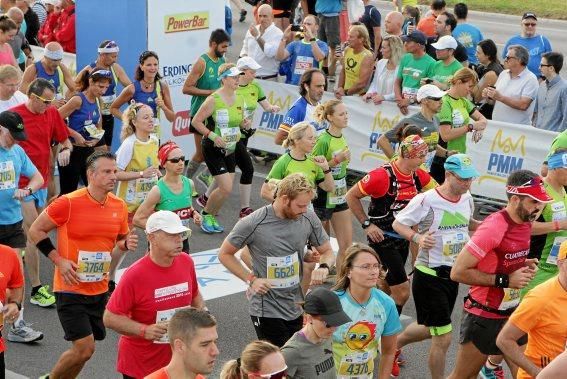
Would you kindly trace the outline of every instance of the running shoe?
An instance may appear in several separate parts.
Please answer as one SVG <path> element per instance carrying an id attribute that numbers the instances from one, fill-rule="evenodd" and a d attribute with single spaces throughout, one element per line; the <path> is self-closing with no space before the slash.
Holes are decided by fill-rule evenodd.
<path id="1" fill-rule="evenodd" d="M 202 224 L 201 223 L 201 228 L 204 232 L 209 234 L 217 232 L 216 231 L 215 226 L 214 224 L 216 220 L 215 220 L 214 216 L 210 214 L 205 214 L 207 215 L 203 215 Z"/>
<path id="2" fill-rule="evenodd" d="M 200 183 L 207 188 L 212 184 L 214 179 L 213 178 L 211 174 L 210 174 L 208 170 L 205 170 L 198 175 L 197 178 Z"/>
<path id="3" fill-rule="evenodd" d="M 395 358 L 397 361 L 399 366 L 403 366 L 406 364 L 406 360 L 404 355 L 401 349 L 397 349 L 396 353 Z"/>
<path id="4" fill-rule="evenodd" d="M 484 364 L 480 372 L 480 377 L 484 379 L 504 379 L 504 373 L 503 369 L 501 365 L 499 365 L 494 369 L 489 368 L 485 365 Z"/>
<path id="5" fill-rule="evenodd" d="M 242 208 L 239 215 L 239 218 L 243 218 L 247 216 L 252 213 L 253 213 L 254 210 L 253 209 L 249 207 L 244 207 L 246 208 Z"/>
<path id="6" fill-rule="evenodd" d="M 196 200 L 197 204 L 204 209 L 206 207 L 208 199 L 208 197 L 203 192 Z"/>
<path id="7" fill-rule="evenodd" d="M 50 286 L 46 285 L 42 285 L 39 289 L 34 295 L 30 297 L 30 303 L 42 307 L 48 307 L 54 305 L 56 301 L 54 295 L 48 292 Z"/>
<path id="8" fill-rule="evenodd" d="M 400 368 L 397 360 L 395 356 L 395 360 L 394 358 L 391 374 L 391 377 L 396 378 L 399 376 L 400 372 Z"/>
<path id="9" fill-rule="evenodd" d="M 244 22 L 246 18 L 247 12 L 247 11 L 243 9 L 240 11 L 240 15 L 239 22 Z"/>
<path id="10" fill-rule="evenodd" d="M 221 226 L 218 222 L 216 218 L 217 217 L 212 216 L 214 231 L 216 233 L 220 233 L 224 232 L 224 227 Z"/>
<path id="11" fill-rule="evenodd" d="M 7 340 L 12 342 L 23 343 L 29 343 L 43 339 L 43 333 L 35 330 L 31 328 L 31 324 L 26 323 L 24 320 L 20 320 L 20 321 L 14 324 L 10 329 L 7 336 Z"/>

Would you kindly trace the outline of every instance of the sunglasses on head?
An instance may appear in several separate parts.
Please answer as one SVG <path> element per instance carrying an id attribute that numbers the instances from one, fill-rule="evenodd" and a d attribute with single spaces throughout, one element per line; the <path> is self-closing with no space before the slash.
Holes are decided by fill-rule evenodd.
<path id="1" fill-rule="evenodd" d="M 184 162 L 185 160 L 185 156 L 180 156 L 182 157 L 177 157 L 169 159 L 166 160 L 170 162 L 172 163 L 176 163 L 175 164 L 180 162 L 180 161 Z"/>
<path id="2" fill-rule="evenodd" d="M 263 379 L 286 379 L 287 377 L 287 365 L 286 367 L 279 371 L 269 374 L 264 374 L 254 373 L 254 375 L 256 375 Z"/>
<path id="3" fill-rule="evenodd" d="M 104 48 L 112 48 L 117 47 L 117 45 L 115 41 L 110 41 L 106 43 L 103 47 Z"/>

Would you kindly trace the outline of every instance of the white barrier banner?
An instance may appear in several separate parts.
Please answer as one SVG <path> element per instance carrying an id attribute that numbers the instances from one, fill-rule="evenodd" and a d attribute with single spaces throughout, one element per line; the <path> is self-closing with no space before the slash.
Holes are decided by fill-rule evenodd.
<path id="1" fill-rule="evenodd" d="M 493 199 L 506 200 L 504 185 L 509 172 L 520 169 L 528 169 L 538 173 L 556 133 L 533 128 L 529 126 L 490 121 L 481 142 L 474 144 L 469 133 L 467 144 L 468 152 L 481 176 L 473 184 L 470 191 L 474 194 Z M 394 126 L 404 117 L 394 103 L 385 102 L 380 105 L 365 103 L 358 97 L 343 97 L 349 113 L 349 127 L 343 132 L 351 150 L 351 160 L 349 168 L 356 171 L 367 172 L 387 161 L 386 157 L 376 143 L 379 137 Z M 265 111 L 259 106 L 254 116 L 253 125 L 258 130 L 249 142 L 249 147 L 280 154 L 284 152 L 283 148 L 274 144 L 274 136 L 286 113 L 293 103 L 299 96 L 298 87 L 269 81 L 260 81 L 269 102 L 281 107 L 280 113 L 274 114 Z M 323 101 L 333 98 L 333 94 L 326 92 Z M 414 107 L 410 111 L 417 112 L 420 108 Z"/>

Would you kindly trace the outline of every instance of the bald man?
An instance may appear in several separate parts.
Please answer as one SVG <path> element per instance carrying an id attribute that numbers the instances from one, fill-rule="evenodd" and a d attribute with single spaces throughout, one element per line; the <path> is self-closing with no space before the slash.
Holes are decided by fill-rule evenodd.
<path id="1" fill-rule="evenodd" d="M 387 35 L 402 36 L 402 28 L 404 21 L 404 17 L 401 12 L 394 11 L 390 11 L 386 16 L 384 23 L 385 31 Z"/>
<path id="2" fill-rule="evenodd" d="M 18 28 L 17 34 L 13 38 L 7 42 L 12 49 L 17 62 L 21 70 L 24 71 L 26 66 L 33 63 L 33 57 L 31 49 L 29 44 L 27 40 L 21 30 L 24 23 L 25 25 L 24 17 L 24 13 L 18 8 L 14 6 L 9 9 L 6 14 L 11 20 L 15 22 Z"/>
<path id="3" fill-rule="evenodd" d="M 259 79 L 277 81 L 277 77 L 279 68 L 279 63 L 276 58 L 278 46 L 283 36 L 283 32 L 273 22 L 272 6 L 263 3 L 258 9 L 258 15 L 259 25 L 252 24 L 246 33 L 244 40 L 242 49 L 240 53 L 240 57 L 249 56 L 262 66 L 256 73 L 256 78 Z"/>
<path id="4" fill-rule="evenodd" d="M 28 66 L 24 72 L 20 89 L 22 92 L 26 93 L 31 82 L 37 78 L 43 78 L 51 82 L 54 86 L 56 90 L 56 99 L 52 104 L 58 108 L 65 104 L 65 99 L 67 99 L 75 93 L 75 84 L 70 70 L 62 63 L 63 55 L 63 47 L 57 42 L 49 42 L 44 49 L 44 55 L 42 59 Z M 63 84 L 67 87 L 66 97 L 65 94 Z"/>

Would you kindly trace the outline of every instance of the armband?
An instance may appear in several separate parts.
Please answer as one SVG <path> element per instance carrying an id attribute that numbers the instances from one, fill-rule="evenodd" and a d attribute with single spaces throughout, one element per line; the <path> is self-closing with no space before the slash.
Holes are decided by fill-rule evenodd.
<path id="1" fill-rule="evenodd" d="M 212 132 L 210 132 L 207 136 L 207 138 L 213 142 L 215 142 L 215 141 L 218 136 L 216 133 Z"/>
<path id="2" fill-rule="evenodd" d="M 51 240 L 49 237 L 47 237 L 37 243 L 36 246 L 40 252 L 41 251 L 47 258 L 51 252 L 56 249 Z"/>
<path id="3" fill-rule="evenodd" d="M 509 276 L 506 274 L 496 274 L 495 279 L 495 287 L 502 288 L 508 288 L 509 284 Z"/>

